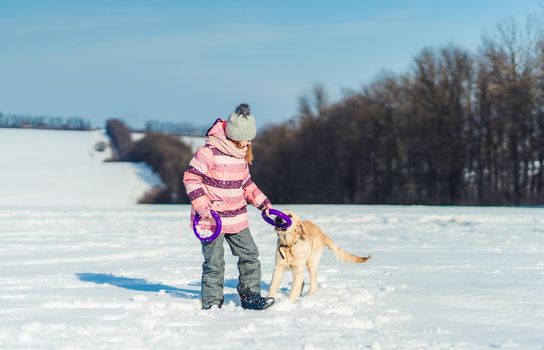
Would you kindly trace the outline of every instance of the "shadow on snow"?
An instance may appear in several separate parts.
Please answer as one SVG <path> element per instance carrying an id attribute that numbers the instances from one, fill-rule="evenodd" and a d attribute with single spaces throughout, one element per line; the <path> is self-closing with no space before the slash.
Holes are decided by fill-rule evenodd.
<path id="1" fill-rule="evenodd" d="M 118 287 L 141 292 L 158 292 L 162 291 L 171 296 L 186 299 L 201 299 L 201 290 L 179 288 L 159 283 L 153 283 L 141 278 L 133 278 L 101 273 L 76 273 L 77 278 L 84 282 L 89 282 L 97 284 L 107 284 Z M 235 293 L 225 294 L 225 303 L 232 301 L 238 306 L 240 305 L 239 296 Z M 227 288 L 231 288 L 236 289 L 238 283 L 238 279 L 226 279 L 224 285 Z M 201 283 L 199 282 L 194 282 L 189 285 L 192 286 L 200 287 Z M 261 282 L 261 287 L 267 288 L 267 284 Z"/>
<path id="2" fill-rule="evenodd" d="M 180 288 L 158 283 L 153 283 L 141 278 L 133 278 L 118 276 L 112 274 L 94 273 L 76 273 L 76 275 L 82 282 L 90 282 L 98 284 L 107 284 L 126 289 L 144 292 L 158 292 L 162 291 L 174 297 L 178 297 L 186 299 L 193 299 L 200 298 L 201 294 L 200 290 L 186 289 Z"/>

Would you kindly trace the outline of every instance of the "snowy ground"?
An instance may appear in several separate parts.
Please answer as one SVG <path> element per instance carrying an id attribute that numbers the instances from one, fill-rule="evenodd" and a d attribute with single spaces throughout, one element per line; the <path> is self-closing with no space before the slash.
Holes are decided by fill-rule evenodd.
<path id="1" fill-rule="evenodd" d="M 57 206 L 115 206 L 135 203 L 148 189 L 161 184 L 160 179 L 142 164 L 128 163 L 103 163 L 112 155 L 109 147 L 103 152 L 95 151 L 95 145 L 100 142 L 110 142 L 102 131 L 69 131 L 14 129 L 0 129 L 0 205 L 19 206 L 37 205 L 46 207 Z"/>
<path id="2" fill-rule="evenodd" d="M 260 312 L 241 310 L 235 290 L 237 273 L 234 258 L 227 256 L 226 305 L 222 310 L 200 311 L 199 290 L 201 256 L 198 243 L 187 227 L 188 206 L 133 206 L 115 209 L 13 210 L 4 208 L 1 212 L 0 279 L 0 343 L 3 348 L 103 348 L 274 349 L 282 346 L 291 349 L 395 349 L 476 349 L 499 348 L 542 349 L 544 344 L 544 221 L 541 209 L 457 208 L 337 206 L 291 206 L 304 217 L 316 221 L 346 250 L 364 255 L 371 251 L 374 259 L 363 265 L 340 264 L 327 251 L 319 270 L 320 289 L 316 295 L 303 298 L 294 306 L 284 297 L 271 309 Z M 253 209 L 251 217 L 254 237 L 260 249 L 263 268 L 263 286 L 265 291 L 271 278 L 275 243 L 273 233 Z M 288 289 L 290 278 L 285 277 L 282 286 Z"/>
<path id="3" fill-rule="evenodd" d="M 320 225 L 345 250 L 361 255 L 372 254 L 373 258 L 368 264 L 350 265 L 337 262 L 329 251 L 325 252 L 318 272 L 319 292 L 292 305 L 286 298 L 291 276 L 283 279 L 283 297 L 271 308 L 262 312 L 241 310 L 235 288 L 237 282 L 236 259 L 226 253 L 226 305 L 220 310 L 200 311 L 200 277 L 202 260 L 199 243 L 188 228 L 189 206 L 140 206 L 129 203 L 130 191 L 116 192 L 131 172 L 121 167 L 108 177 L 109 181 L 92 181 L 90 174 L 99 174 L 113 164 L 67 158 L 40 162 L 38 157 L 33 160 L 34 179 L 49 185 L 73 164 L 73 174 L 82 181 L 79 187 L 74 179 L 73 194 L 84 185 L 94 188 L 86 203 L 72 203 L 70 193 L 58 191 L 56 205 L 45 205 L 47 192 L 31 193 L 21 186 L 30 165 L 15 162 L 3 152 L 0 182 L 0 349 L 375 349 L 544 349 L 544 217 L 542 208 L 469 208 L 370 206 L 314 206 L 276 205 L 279 209 L 288 207 Z M 275 237 L 271 227 L 261 220 L 257 209 L 250 209 L 252 232 L 261 253 L 263 295 L 271 278 L 275 245 Z M 95 141 L 86 134 L 69 134 L 73 146 L 66 154 L 87 149 Z M 61 139 L 60 133 L 49 145 L 36 136 L 26 149 L 33 152 L 56 153 L 48 147 Z M 4 198 L 5 191 L 26 196 L 27 202 L 12 202 Z M 4 130 L 0 129 L 0 144 L 10 148 Z M 30 189 L 38 189 L 39 185 L 29 184 Z"/>

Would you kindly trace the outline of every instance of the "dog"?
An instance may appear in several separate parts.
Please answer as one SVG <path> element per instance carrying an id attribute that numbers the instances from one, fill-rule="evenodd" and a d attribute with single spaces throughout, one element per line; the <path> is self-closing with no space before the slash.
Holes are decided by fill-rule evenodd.
<path id="1" fill-rule="evenodd" d="M 317 270 L 322 253 L 325 245 L 332 251 L 340 261 L 354 263 L 363 263 L 369 260 L 372 256 L 362 257 L 356 256 L 346 252 L 334 243 L 331 238 L 326 235 L 321 228 L 312 222 L 307 220 L 303 221 L 292 210 L 286 210 L 283 212 L 291 218 L 292 224 L 287 228 L 276 227 L 275 231 L 278 236 L 277 247 L 275 257 L 275 265 L 269 291 L 268 297 L 276 298 L 285 267 L 291 269 L 293 276 L 292 287 L 288 298 L 293 302 L 297 301 L 303 289 L 304 271 L 304 265 L 308 269 L 310 277 L 310 286 L 308 295 L 314 294 L 317 289 Z M 280 225 L 284 222 L 280 217 L 276 217 L 276 225 Z"/>

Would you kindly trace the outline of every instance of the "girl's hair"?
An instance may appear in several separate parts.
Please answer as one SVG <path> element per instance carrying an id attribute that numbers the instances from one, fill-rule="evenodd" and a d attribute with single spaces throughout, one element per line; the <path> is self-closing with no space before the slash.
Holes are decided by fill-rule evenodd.
<path id="1" fill-rule="evenodd" d="M 250 142 L 247 147 L 247 153 L 246 151 L 245 161 L 250 165 L 251 165 L 254 159 L 253 153 L 252 150 L 252 145 Z M 237 147 L 241 148 L 241 143 L 238 141 L 231 140 Z"/>
<path id="2" fill-rule="evenodd" d="M 251 165 L 254 159 L 253 153 L 252 150 L 252 146 L 253 145 L 249 144 L 247 149 L 247 153 L 246 154 L 245 159 L 249 166 L 250 165 Z"/>

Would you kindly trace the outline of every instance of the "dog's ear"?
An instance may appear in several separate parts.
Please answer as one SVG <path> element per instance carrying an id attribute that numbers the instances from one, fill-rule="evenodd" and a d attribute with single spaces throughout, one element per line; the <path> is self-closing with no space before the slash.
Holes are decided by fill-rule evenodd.
<path id="1" fill-rule="evenodd" d="M 302 222 L 300 221 L 298 221 L 295 228 L 295 233 L 301 236 L 304 235 L 304 227 Z"/>

